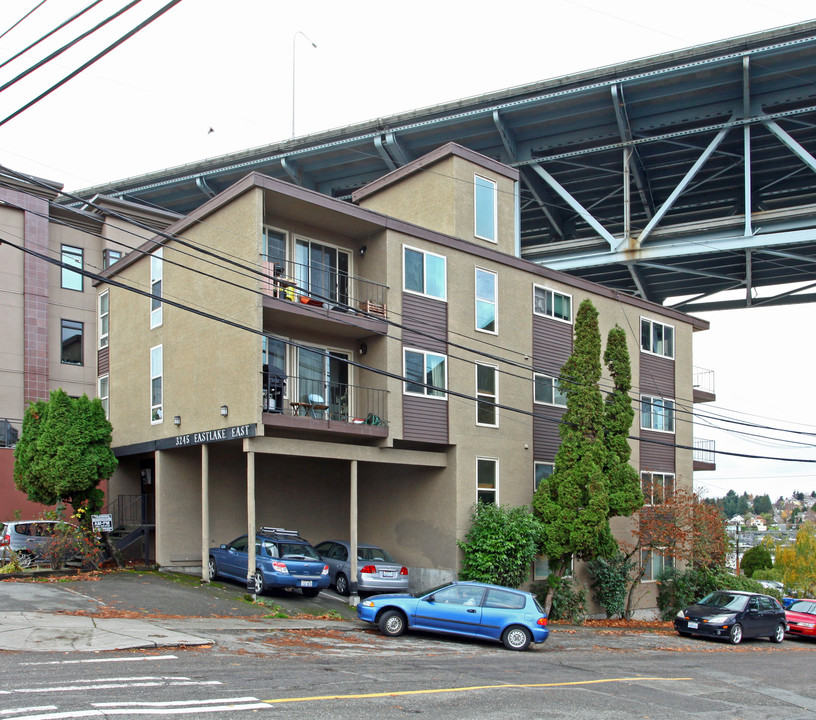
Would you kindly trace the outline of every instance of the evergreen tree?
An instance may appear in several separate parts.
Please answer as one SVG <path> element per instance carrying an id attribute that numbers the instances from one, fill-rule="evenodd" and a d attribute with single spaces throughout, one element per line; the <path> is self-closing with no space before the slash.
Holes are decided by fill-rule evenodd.
<path id="1" fill-rule="evenodd" d="M 754 497 L 753 506 L 753 512 L 758 515 L 764 515 L 767 513 L 773 513 L 773 507 L 768 494 Z"/>
<path id="2" fill-rule="evenodd" d="M 610 557 L 617 551 L 617 545 L 611 535 L 608 522 L 610 508 L 608 486 L 604 471 L 607 464 L 604 442 L 604 401 L 599 389 L 601 344 L 597 310 L 589 300 L 584 300 L 578 309 L 575 320 L 573 352 L 562 369 L 562 386 L 566 395 L 566 410 L 559 428 L 561 443 L 556 455 L 553 474 L 540 483 L 533 500 L 534 513 L 543 523 L 542 551 L 548 558 L 551 571 L 545 609 L 549 609 L 553 595 L 573 557 L 588 560 L 599 556 Z"/>
<path id="3" fill-rule="evenodd" d="M 112 426 L 106 418 L 103 407 L 98 399 L 89 400 L 86 395 L 73 400 L 62 389 L 51 392 L 50 400 L 32 403 L 26 411 L 23 422 L 22 435 L 15 449 L 14 481 L 18 489 L 26 493 L 31 501 L 51 505 L 64 501 L 69 502 L 75 510 L 84 505 L 90 513 L 98 512 L 104 502 L 104 492 L 97 487 L 101 481 L 110 477 L 117 466 L 117 461 L 110 447 L 112 438 Z"/>

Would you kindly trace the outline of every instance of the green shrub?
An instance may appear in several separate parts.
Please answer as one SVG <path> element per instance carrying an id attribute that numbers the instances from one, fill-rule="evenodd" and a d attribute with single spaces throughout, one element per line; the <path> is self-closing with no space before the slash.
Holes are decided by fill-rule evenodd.
<path id="1" fill-rule="evenodd" d="M 773 563 L 771 555 L 769 551 L 765 545 L 761 544 L 751 548 L 744 554 L 740 565 L 742 570 L 748 578 L 752 578 L 756 570 L 765 570 L 773 568 Z"/>
<path id="2" fill-rule="evenodd" d="M 605 609 L 609 617 L 624 617 L 629 587 L 629 576 L 635 567 L 635 563 L 621 551 L 609 558 L 599 557 L 589 562 L 587 567 L 593 578 L 591 586 L 594 591 L 595 600 Z"/>
<path id="3" fill-rule="evenodd" d="M 699 568 L 682 571 L 672 568 L 662 572 L 658 578 L 658 596 L 657 601 L 663 620 L 672 620 L 680 609 L 693 604 L 714 590 L 738 590 L 768 594 L 781 599 L 778 592 L 765 588 L 753 579 L 735 576 L 722 569 Z"/>
<path id="4" fill-rule="evenodd" d="M 577 584 L 572 577 L 566 577 L 559 580 L 555 575 L 550 575 L 557 583 L 550 611 L 549 618 L 553 620 L 575 625 L 582 625 L 587 618 L 586 603 L 586 590 Z M 548 580 L 533 583 L 531 590 L 535 595 L 543 606 L 549 589 Z"/>

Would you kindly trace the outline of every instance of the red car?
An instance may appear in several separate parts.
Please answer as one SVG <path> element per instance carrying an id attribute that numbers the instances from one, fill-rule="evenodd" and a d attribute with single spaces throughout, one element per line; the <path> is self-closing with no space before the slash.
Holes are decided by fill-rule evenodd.
<path id="1" fill-rule="evenodd" d="M 816 637 L 816 600 L 810 599 L 801 599 L 793 602 L 789 608 L 785 611 L 787 623 L 789 624 L 788 632 L 793 635 L 797 635 L 807 637 Z"/>

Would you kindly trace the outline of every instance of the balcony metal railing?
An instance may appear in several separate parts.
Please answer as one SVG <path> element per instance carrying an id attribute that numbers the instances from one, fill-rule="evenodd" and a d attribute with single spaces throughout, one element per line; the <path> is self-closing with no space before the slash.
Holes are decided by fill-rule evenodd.
<path id="1" fill-rule="evenodd" d="M 319 263 L 312 263 L 307 265 L 289 260 L 283 261 L 264 257 L 263 266 L 266 276 L 263 282 L 263 289 L 266 294 L 276 297 L 306 304 L 316 305 L 347 312 L 351 311 L 385 317 L 387 313 L 387 286 L 383 284 L 352 275 L 335 267 Z"/>
<path id="2" fill-rule="evenodd" d="M 715 390 L 714 385 L 714 371 L 697 367 L 693 367 L 693 388 L 704 392 L 714 394 Z"/>
<path id="3" fill-rule="evenodd" d="M 263 412 L 280 413 L 288 413 L 322 419 L 360 424 L 387 425 L 387 391 L 379 389 L 350 384 L 296 376 L 281 377 L 273 373 L 263 372 Z"/>
<path id="4" fill-rule="evenodd" d="M 8 419 L 0 419 L 0 447 L 14 447 L 19 438 L 19 431 L 12 425 Z"/>
<path id="5" fill-rule="evenodd" d="M 105 512 L 112 514 L 112 522 L 114 529 L 145 525 L 155 523 L 153 508 L 146 495 L 120 495 L 106 505 Z"/>
<path id="6" fill-rule="evenodd" d="M 716 460 L 715 445 L 715 440 L 699 439 L 695 438 L 693 441 L 693 461 L 709 464 L 715 464 Z"/>

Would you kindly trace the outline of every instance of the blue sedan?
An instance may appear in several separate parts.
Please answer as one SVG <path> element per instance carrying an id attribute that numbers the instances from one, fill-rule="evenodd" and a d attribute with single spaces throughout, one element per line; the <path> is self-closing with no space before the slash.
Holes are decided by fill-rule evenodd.
<path id="1" fill-rule="evenodd" d="M 542 643 L 548 638 L 547 617 L 537 600 L 531 593 L 504 587 L 474 582 L 451 582 L 431 590 L 416 594 L 389 594 L 366 599 L 357 606 L 358 618 L 376 624 L 385 636 L 400 636 L 407 628 L 468 637 L 490 639 L 502 642 L 507 649 L 524 650 L 532 643 Z"/>

